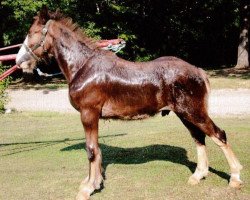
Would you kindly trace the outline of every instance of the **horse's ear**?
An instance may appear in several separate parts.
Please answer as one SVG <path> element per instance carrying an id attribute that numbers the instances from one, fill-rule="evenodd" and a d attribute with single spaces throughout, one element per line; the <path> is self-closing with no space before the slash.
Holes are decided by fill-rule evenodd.
<path id="1" fill-rule="evenodd" d="M 60 9 L 58 7 L 55 12 L 57 16 L 58 15 L 60 14 Z"/>
<path id="2" fill-rule="evenodd" d="M 50 18 L 55 19 L 59 19 L 62 15 L 59 8 L 57 8 L 55 12 L 50 12 L 49 10 L 49 14 Z"/>
<path id="3" fill-rule="evenodd" d="M 49 19 L 49 15 L 47 6 L 43 5 L 41 11 L 38 13 L 39 21 L 41 24 L 45 24 Z"/>

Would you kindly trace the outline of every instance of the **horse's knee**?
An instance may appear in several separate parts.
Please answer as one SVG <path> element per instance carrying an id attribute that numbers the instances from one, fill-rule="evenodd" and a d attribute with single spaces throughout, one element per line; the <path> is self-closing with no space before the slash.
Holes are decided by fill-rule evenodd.
<path id="1" fill-rule="evenodd" d="M 86 149 L 89 162 L 90 161 L 91 162 L 95 160 L 95 153 L 94 146 L 92 145 L 86 145 Z"/>
<path id="2" fill-rule="evenodd" d="M 88 160 L 91 162 L 96 161 L 97 158 L 97 161 L 100 157 L 101 159 L 101 151 L 98 144 L 97 145 L 91 144 L 86 144 L 86 149 Z"/>

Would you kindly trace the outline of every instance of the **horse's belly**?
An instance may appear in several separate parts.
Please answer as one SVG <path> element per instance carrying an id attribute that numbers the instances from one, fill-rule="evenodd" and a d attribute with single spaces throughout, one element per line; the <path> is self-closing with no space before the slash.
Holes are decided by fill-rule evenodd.
<path id="1" fill-rule="evenodd" d="M 138 119 L 143 119 L 147 118 L 156 114 L 158 110 L 153 106 L 152 105 L 150 106 L 132 105 L 128 105 L 121 103 L 109 102 L 107 102 L 103 105 L 102 110 L 101 117 L 104 118 L 113 118 L 129 120 Z"/>

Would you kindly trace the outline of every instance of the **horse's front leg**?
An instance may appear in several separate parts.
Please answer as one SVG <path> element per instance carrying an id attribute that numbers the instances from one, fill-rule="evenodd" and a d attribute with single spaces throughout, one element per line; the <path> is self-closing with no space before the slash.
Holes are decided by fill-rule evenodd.
<path id="1" fill-rule="evenodd" d="M 79 190 L 79 192 L 76 199 L 79 200 L 85 200 L 89 199 L 91 194 L 97 189 L 100 189 L 100 186 L 103 180 L 101 162 L 102 162 L 101 151 L 99 148 L 98 139 L 98 130 L 99 112 L 93 109 L 84 109 L 82 110 L 81 111 L 81 119 L 84 127 L 86 140 L 86 149 L 89 162 L 89 174 L 85 180 L 81 183 Z"/>

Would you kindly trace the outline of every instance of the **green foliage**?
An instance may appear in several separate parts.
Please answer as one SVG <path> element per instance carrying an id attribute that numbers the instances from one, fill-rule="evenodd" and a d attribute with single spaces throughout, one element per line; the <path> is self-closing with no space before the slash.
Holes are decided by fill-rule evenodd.
<path id="1" fill-rule="evenodd" d="M 146 60 L 165 55 L 172 55 L 180 57 L 200 66 L 212 66 L 229 65 L 235 63 L 236 59 L 239 33 L 239 6 L 240 2 L 235 0 L 231 1 L 224 0 L 214 1 L 202 1 L 192 0 L 186 1 L 178 0 L 174 1 L 170 0 L 157 0 L 153 1 L 145 0 L 136 0 L 132 1 L 118 0 L 110 0 L 106 1 L 96 0 L 87 0 L 83 1 L 77 0 L 40 0 L 36 1 L 28 0 L 2 0 L 1 7 L 0 17 L 3 21 L 0 27 L 0 44 L 14 44 L 22 41 L 32 21 L 33 16 L 39 11 L 42 5 L 47 5 L 51 11 L 59 8 L 66 15 L 72 17 L 80 26 L 84 28 L 86 33 L 92 37 L 106 39 L 121 37 L 127 41 L 126 49 L 122 53 L 124 58 L 132 60 Z"/>
<path id="2" fill-rule="evenodd" d="M 32 1 L 34 0 L 14 0 L 16 1 L 8 0 L 4 0 L 2 1 L 1 2 L 1 14 L 3 19 L 5 19 L 3 22 L 3 33 L 4 42 L 3 40 L 4 45 L 8 45 L 13 43 L 20 42 L 24 37 L 29 27 L 33 17 L 42 6 L 42 5 L 46 4 L 47 0 Z"/>
<path id="3" fill-rule="evenodd" d="M 97 25 L 93 22 L 87 21 L 89 22 L 87 22 L 83 25 L 84 31 L 87 35 L 98 40 L 99 39 L 100 41 L 101 37 L 98 35 L 100 35 L 101 29 L 95 26 Z"/>
<path id="4" fill-rule="evenodd" d="M 6 93 L 5 91 L 7 87 L 10 82 L 10 78 L 8 78 L 2 81 L 0 81 L 0 113 L 3 113 L 4 109 L 4 104 L 6 103 L 7 99 Z M 5 70 L 5 66 L 4 68 L 1 64 L 0 67 L 0 74 L 2 74 Z"/>

